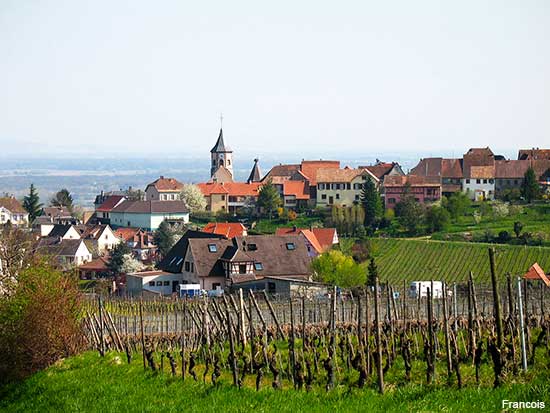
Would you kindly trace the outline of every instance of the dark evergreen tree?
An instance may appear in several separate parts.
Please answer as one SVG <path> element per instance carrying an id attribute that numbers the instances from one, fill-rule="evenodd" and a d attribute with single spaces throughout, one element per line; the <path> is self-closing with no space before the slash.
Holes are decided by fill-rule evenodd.
<path id="1" fill-rule="evenodd" d="M 514 225 L 513 230 L 516 236 L 516 238 L 519 238 L 523 229 L 523 225 L 521 222 L 517 221 L 513 223 L 515 224 Z"/>
<path id="2" fill-rule="evenodd" d="M 534 170 L 531 166 L 524 174 L 524 179 L 522 185 L 522 195 L 527 202 L 530 203 L 534 200 L 538 199 L 540 196 L 540 187 Z"/>
<path id="3" fill-rule="evenodd" d="M 124 256 L 132 252 L 129 246 L 124 242 L 122 242 L 115 245 L 111 251 L 110 255 L 110 259 L 108 264 L 108 268 L 116 274 L 120 273 L 120 271 L 124 263 Z"/>
<path id="4" fill-rule="evenodd" d="M 157 230 L 154 232 L 153 239 L 154 244 L 157 246 L 157 250 L 161 256 L 161 257 L 165 257 L 173 246 L 175 242 L 175 237 L 171 227 L 169 223 L 164 220 L 159 226 Z"/>
<path id="5" fill-rule="evenodd" d="M 281 199 L 278 191 L 276 187 L 272 183 L 270 178 L 264 185 L 262 185 L 259 191 L 258 199 L 257 203 L 259 207 L 265 210 L 268 214 L 271 220 L 273 212 L 277 209 L 281 203 Z"/>
<path id="6" fill-rule="evenodd" d="M 364 223 L 365 227 L 373 228 L 376 221 L 382 214 L 382 203 L 381 198 L 377 189 L 374 183 L 371 179 L 367 179 L 367 181 L 363 184 L 363 188 L 361 194 L 361 201 L 364 211 L 365 218 Z"/>
<path id="7" fill-rule="evenodd" d="M 368 269 L 367 286 L 372 287 L 374 287 L 376 278 L 378 275 L 378 270 L 374 258 L 371 258 L 368 267 Z"/>
<path id="8" fill-rule="evenodd" d="M 23 203 L 23 207 L 29 214 L 29 223 L 32 223 L 40 214 L 43 206 L 40 202 L 40 200 L 34 184 L 31 183 L 29 193 L 29 195 L 24 197 Z"/>

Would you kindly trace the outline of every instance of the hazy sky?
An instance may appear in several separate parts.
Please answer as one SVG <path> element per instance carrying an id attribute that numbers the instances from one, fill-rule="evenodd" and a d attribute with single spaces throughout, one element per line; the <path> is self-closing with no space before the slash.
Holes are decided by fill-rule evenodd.
<path id="1" fill-rule="evenodd" d="M 220 111 L 224 113 L 224 133 L 227 142 L 236 152 L 261 154 L 280 152 L 299 153 L 375 152 L 456 151 L 458 155 L 471 146 L 492 146 L 495 150 L 550 145 L 550 0 L 372 1 L 220 1 L 70 0 L 64 1 L 0 0 L 0 153 L 82 152 L 97 155 L 103 152 L 133 154 L 160 153 L 189 155 L 208 152 L 218 135 Z"/>

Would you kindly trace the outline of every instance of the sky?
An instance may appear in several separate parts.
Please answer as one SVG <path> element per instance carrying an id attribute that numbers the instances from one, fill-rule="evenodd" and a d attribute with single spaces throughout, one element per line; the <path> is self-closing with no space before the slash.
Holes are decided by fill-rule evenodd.
<path id="1" fill-rule="evenodd" d="M 375 1 L 286 1 L 93 0 L 0 0 L 0 154 L 7 155 L 97 154 L 189 156 L 208 153 L 218 135 L 221 112 L 226 143 L 244 156 L 283 153 L 309 155 L 399 153 L 462 153 L 470 147 L 490 146 L 497 152 L 512 152 L 521 147 L 550 147 L 550 2 L 545 0 Z"/>

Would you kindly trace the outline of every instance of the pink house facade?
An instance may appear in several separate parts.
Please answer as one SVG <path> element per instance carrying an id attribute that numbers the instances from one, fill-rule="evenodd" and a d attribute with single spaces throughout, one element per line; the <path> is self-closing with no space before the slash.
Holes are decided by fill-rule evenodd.
<path id="1" fill-rule="evenodd" d="M 432 177 L 410 175 L 406 176 L 387 176 L 384 185 L 384 199 L 386 208 L 393 208 L 400 202 L 406 191 L 416 199 L 420 203 L 424 203 L 435 202 L 441 198 L 441 180 L 437 177 Z"/>

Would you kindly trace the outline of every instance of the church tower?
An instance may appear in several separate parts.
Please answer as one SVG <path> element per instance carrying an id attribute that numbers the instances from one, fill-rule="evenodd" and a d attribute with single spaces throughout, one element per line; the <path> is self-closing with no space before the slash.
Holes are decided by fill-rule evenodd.
<path id="1" fill-rule="evenodd" d="M 222 167 L 227 170 L 233 179 L 233 165 L 232 150 L 224 144 L 223 131 L 221 127 L 220 129 L 219 136 L 214 146 L 211 150 L 211 177 L 213 177 L 217 170 Z"/>

